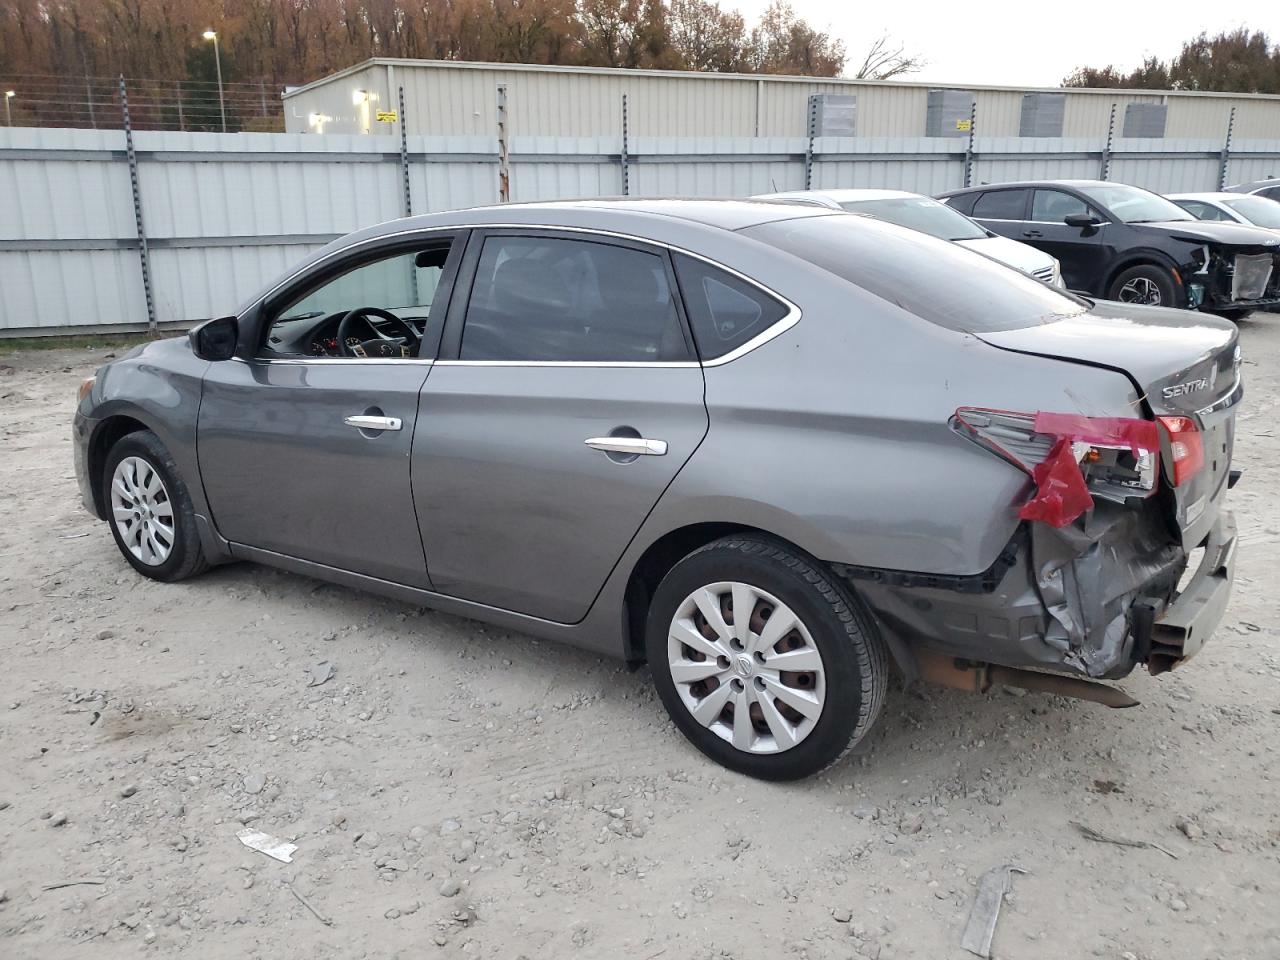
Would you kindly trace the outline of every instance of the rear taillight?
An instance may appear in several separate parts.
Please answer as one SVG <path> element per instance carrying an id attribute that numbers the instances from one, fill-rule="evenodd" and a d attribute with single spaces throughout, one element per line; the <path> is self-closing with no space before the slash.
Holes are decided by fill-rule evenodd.
<path id="1" fill-rule="evenodd" d="M 1034 414 L 978 408 L 958 408 L 951 422 L 954 429 L 1026 472 L 1037 484 L 1037 492 L 1019 511 L 1024 519 L 1039 520 L 1063 527 L 1089 508 L 1095 495 L 1121 503 L 1132 497 L 1148 497 L 1155 491 L 1159 452 L 1159 436 L 1156 422 L 1129 418 L 1103 418 L 1045 412 Z"/>
<path id="2" fill-rule="evenodd" d="M 1204 457 L 1202 437 L 1195 423 L 1190 417 L 1180 416 L 1161 416 L 1157 419 L 1165 429 L 1169 439 L 1173 486 L 1180 486 L 1196 474 L 1204 466 Z"/>

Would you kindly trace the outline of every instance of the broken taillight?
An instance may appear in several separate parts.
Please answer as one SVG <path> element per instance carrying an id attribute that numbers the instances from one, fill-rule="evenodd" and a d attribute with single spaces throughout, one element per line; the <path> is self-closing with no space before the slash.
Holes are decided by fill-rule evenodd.
<path id="1" fill-rule="evenodd" d="M 1063 527 L 1091 507 L 1093 495 L 1122 503 L 1130 497 L 1149 497 L 1155 490 L 1158 464 L 1159 436 L 1155 421 L 1041 412 L 1035 414 L 977 408 L 958 408 L 952 420 L 953 428 L 1026 472 L 1036 482 L 1037 492 L 1019 511 L 1024 519 L 1039 520 Z"/>
<path id="2" fill-rule="evenodd" d="M 1189 416 L 1161 416 L 1157 418 L 1167 432 L 1170 443 L 1170 456 L 1172 463 L 1172 481 L 1174 486 L 1180 486 L 1194 475 L 1203 467 L 1204 457 L 1202 437 L 1195 423 Z"/>

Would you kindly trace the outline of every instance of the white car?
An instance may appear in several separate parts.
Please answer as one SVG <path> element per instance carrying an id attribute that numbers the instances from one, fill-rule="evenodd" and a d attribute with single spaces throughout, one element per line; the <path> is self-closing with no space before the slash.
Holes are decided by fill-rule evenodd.
<path id="1" fill-rule="evenodd" d="M 1235 192 L 1171 193 L 1167 198 L 1186 210 L 1199 220 L 1241 223 L 1280 231 L 1280 202 L 1260 195 Z"/>
<path id="2" fill-rule="evenodd" d="M 809 204 L 868 215 L 959 244 L 1060 288 L 1064 286 L 1059 261 L 1052 256 L 1029 245 L 996 235 L 953 208 L 929 197 L 904 191 L 869 189 L 841 189 L 837 190 L 785 192 L 758 196 L 753 199 Z"/>

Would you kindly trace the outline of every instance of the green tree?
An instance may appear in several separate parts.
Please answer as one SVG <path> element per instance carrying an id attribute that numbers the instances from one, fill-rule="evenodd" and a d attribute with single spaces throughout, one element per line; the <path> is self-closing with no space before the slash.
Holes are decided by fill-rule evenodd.
<path id="1" fill-rule="evenodd" d="M 1203 33 L 1184 43 L 1179 54 L 1167 62 L 1154 57 L 1148 58 L 1137 68 L 1126 73 L 1111 65 L 1101 68 L 1079 67 L 1064 79 L 1063 87 L 1111 87 L 1145 89 L 1167 89 L 1280 94 L 1280 45 L 1273 45 L 1265 32 L 1239 29 L 1211 36 Z"/>

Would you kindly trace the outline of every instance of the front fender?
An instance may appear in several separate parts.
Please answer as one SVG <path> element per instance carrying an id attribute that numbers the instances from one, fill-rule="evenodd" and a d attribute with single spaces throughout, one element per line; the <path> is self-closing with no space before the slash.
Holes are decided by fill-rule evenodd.
<path id="1" fill-rule="evenodd" d="M 91 425 L 87 444 L 88 470 L 92 481 L 99 482 L 108 442 L 119 430 L 121 417 L 134 421 L 155 434 L 170 452 L 188 487 L 197 516 L 204 529 L 209 513 L 200 473 L 196 446 L 197 426 L 204 374 L 209 362 L 194 357 L 185 337 L 152 342 L 132 353 L 101 368 L 94 385 L 79 412 Z"/>

